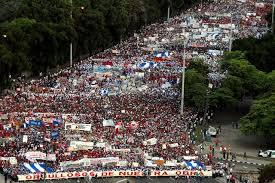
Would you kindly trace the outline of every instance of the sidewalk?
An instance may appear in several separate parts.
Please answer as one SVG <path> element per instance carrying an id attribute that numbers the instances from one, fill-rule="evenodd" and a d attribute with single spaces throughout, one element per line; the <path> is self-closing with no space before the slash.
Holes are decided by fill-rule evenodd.
<path id="1" fill-rule="evenodd" d="M 239 152 L 234 152 L 232 153 L 236 153 L 236 159 L 232 160 L 232 156 L 230 155 L 229 154 L 228 161 L 240 163 L 250 164 L 262 166 L 260 165 L 266 165 L 272 163 L 272 161 L 266 160 L 264 160 L 261 158 L 249 156 L 247 158 L 243 158 L 243 154 L 242 154 Z M 213 158 L 215 159 L 222 160 L 228 160 L 223 158 L 223 154 L 220 151 L 220 146 L 216 147 L 213 143 L 209 142 L 204 142 L 204 148 L 202 152 L 202 153 L 207 154 L 211 153 L 210 152 L 210 150 L 209 146 L 211 145 L 215 150 L 214 149 L 214 154 Z M 200 149 L 197 150 L 200 152 Z"/>

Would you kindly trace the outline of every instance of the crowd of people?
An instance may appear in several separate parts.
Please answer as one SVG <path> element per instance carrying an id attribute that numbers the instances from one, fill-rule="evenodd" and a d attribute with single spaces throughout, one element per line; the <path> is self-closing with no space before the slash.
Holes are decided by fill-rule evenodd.
<path id="1" fill-rule="evenodd" d="M 0 113 L 1 119 L 0 132 L 2 144 L 0 148 L 0 164 L 4 171 L 13 176 L 30 173 L 30 170 L 23 164 L 37 162 L 43 162 L 54 171 L 60 172 L 65 171 L 111 169 L 145 169 L 149 167 L 172 169 L 179 167 L 190 169 L 206 168 L 202 166 L 191 167 L 183 163 L 187 160 L 183 157 L 200 156 L 194 149 L 195 141 L 195 127 L 201 123 L 201 118 L 193 109 L 185 107 L 183 116 L 179 114 L 180 91 L 178 89 L 184 59 L 188 62 L 196 58 L 203 59 L 209 66 L 211 70 L 209 76 L 211 80 L 218 81 L 223 77 L 223 73 L 219 73 L 219 59 L 230 46 L 230 39 L 250 36 L 259 37 L 266 32 L 266 22 L 263 17 L 270 9 L 270 4 L 258 4 L 253 0 L 231 2 L 221 2 L 199 5 L 182 14 L 162 23 L 156 23 L 145 27 L 130 38 L 113 47 L 80 62 L 75 64 L 73 68 L 64 69 L 37 80 L 25 81 L 14 91 L 9 91 L 7 95 L 0 99 Z M 119 161 L 104 164 L 100 161 L 83 166 L 79 160 L 86 158 L 97 158 L 118 157 Z M 54 155 L 55 160 L 32 158 L 25 155 L 29 152 L 39 152 Z M 72 141 L 90 145 L 81 147 L 72 145 Z M 206 158 L 198 160 L 207 166 L 210 160 Z M 173 162 L 173 166 L 165 166 L 168 162 Z M 186 54 L 184 58 L 182 54 L 185 48 Z"/>

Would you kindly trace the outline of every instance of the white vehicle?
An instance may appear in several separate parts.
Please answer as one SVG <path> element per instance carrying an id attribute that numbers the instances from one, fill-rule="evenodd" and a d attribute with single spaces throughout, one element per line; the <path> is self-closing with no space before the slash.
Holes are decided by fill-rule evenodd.
<path id="1" fill-rule="evenodd" d="M 270 157 L 271 158 L 275 158 L 275 150 L 270 150 L 264 151 L 260 150 L 258 154 L 259 157 L 264 157 L 265 158 Z"/>
<path id="2" fill-rule="evenodd" d="M 210 136 L 215 137 L 217 134 L 217 129 L 211 126 L 209 126 L 209 128 L 207 132 Z"/>

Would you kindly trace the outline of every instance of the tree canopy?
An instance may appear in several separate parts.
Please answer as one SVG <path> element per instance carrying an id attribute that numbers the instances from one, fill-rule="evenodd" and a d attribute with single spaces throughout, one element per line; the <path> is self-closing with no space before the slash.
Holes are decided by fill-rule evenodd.
<path id="1" fill-rule="evenodd" d="M 0 79 L 1 81 L 0 92 L 8 81 L 10 75 L 14 76 L 19 75 L 24 71 L 29 71 L 32 75 L 36 75 L 41 72 L 46 73 L 49 69 L 65 63 L 69 60 L 69 43 L 73 42 L 73 51 L 74 59 L 80 59 L 82 55 L 91 55 L 117 43 L 122 39 L 132 34 L 146 24 L 152 23 L 167 17 L 167 9 L 170 5 L 172 14 L 175 14 L 181 10 L 190 6 L 198 1 L 183 0 L 185 1 L 175 0 L 102 0 L 98 1 L 94 0 L 72 0 L 72 4 L 67 0 L 6 0 L 0 2 L 0 50 L 2 54 L 0 58 L 1 72 Z"/>
<path id="2" fill-rule="evenodd" d="M 245 134 L 254 134 L 264 136 L 266 139 L 269 146 L 270 142 L 270 139 L 275 136 L 275 92 L 270 95 L 255 101 L 251 108 L 249 113 L 240 120 L 241 124 L 241 131 Z"/>
<path id="3" fill-rule="evenodd" d="M 275 51 L 274 53 L 275 47 L 275 36 L 273 35 L 268 34 L 261 38 L 252 38 L 252 37 L 241 39 L 235 40 L 233 43 L 233 50 L 239 50 L 245 52 L 245 55 L 247 59 L 251 64 L 255 65 L 258 69 L 266 72 L 270 72 L 275 69 Z"/>

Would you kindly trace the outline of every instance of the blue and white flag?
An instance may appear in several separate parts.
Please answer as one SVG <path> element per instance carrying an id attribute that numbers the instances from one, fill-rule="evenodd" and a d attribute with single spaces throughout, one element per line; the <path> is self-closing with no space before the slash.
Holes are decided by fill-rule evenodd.
<path id="1" fill-rule="evenodd" d="M 144 62 L 140 64 L 139 63 L 139 68 L 143 69 L 154 68 L 158 66 L 158 64 L 153 62 Z"/>
<path id="2" fill-rule="evenodd" d="M 102 89 L 98 92 L 101 93 L 99 94 L 103 96 L 108 95 L 109 91 L 108 89 Z"/>
<path id="3" fill-rule="evenodd" d="M 57 139 L 59 136 L 59 131 L 57 130 L 53 131 L 51 133 L 51 139 Z"/>
<path id="4" fill-rule="evenodd" d="M 53 119 L 52 124 L 55 126 L 59 126 L 57 125 L 61 124 L 61 119 Z"/>
<path id="5" fill-rule="evenodd" d="M 49 173 L 52 173 L 53 171 L 53 169 L 49 167 L 46 167 L 45 163 L 24 163 L 24 167 L 30 171 L 32 173 L 38 173 L 45 172 L 45 171 Z"/>
<path id="6" fill-rule="evenodd" d="M 28 128 L 30 126 L 41 127 L 42 125 L 42 121 L 40 120 L 28 120 L 30 121 L 26 121 L 23 125 L 23 128 Z"/>
<path id="7" fill-rule="evenodd" d="M 154 52 L 154 56 L 157 57 L 161 58 L 165 57 L 169 57 L 169 53 L 167 52 Z"/>
<path id="8" fill-rule="evenodd" d="M 201 162 L 195 161 L 184 161 L 183 164 L 187 166 L 187 167 L 191 169 L 198 168 L 204 168 L 204 166 Z"/>

